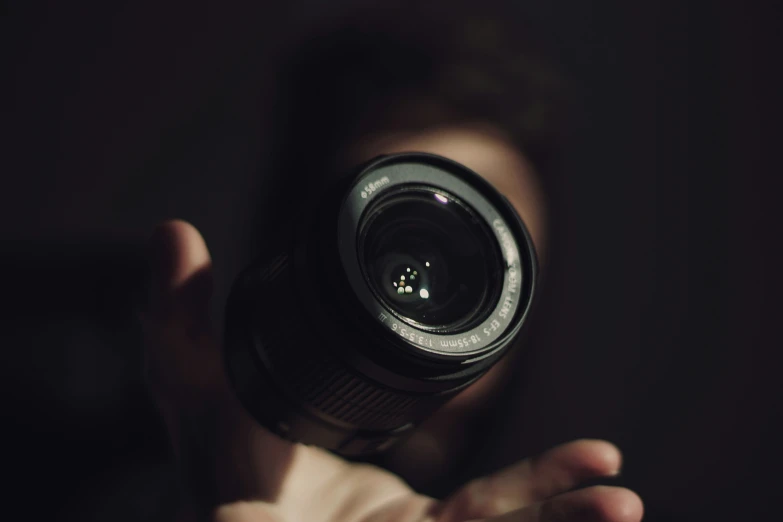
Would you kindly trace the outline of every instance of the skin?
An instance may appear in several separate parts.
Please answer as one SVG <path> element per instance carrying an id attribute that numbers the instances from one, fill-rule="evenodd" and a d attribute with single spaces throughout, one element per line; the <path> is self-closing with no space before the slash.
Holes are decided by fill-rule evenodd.
<path id="1" fill-rule="evenodd" d="M 225 522 L 446 522 L 485 520 L 494 522 L 571 521 L 638 522 L 642 516 L 642 502 L 636 494 L 624 488 L 597 486 L 573 491 L 583 480 L 618 474 L 622 459 L 619 450 L 607 441 L 581 440 L 562 445 L 493 474 L 470 482 L 442 501 L 419 494 L 408 483 L 424 481 L 448 470 L 446 463 L 458 460 L 463 443 L 454 443 L 448 434 L 470 424 L 477 406 L 497 392 L 509 372 L 509 357 L 470 388 L 455 398 L 418 430 L 416 435 L 389 456 L 390 471 L 365 464 L 352 464 L 318 448 L 285 442 L 257 425 L 238 404 L 225 379 L 219 343 L 210 328 L 211 258 L 203 238 L 191 224 L 175 220 L 159 224 L 150 241 L 150 257 L 153 276 L 149 307 L 143 316 L 148 384 L 166 425 L 180 465 L 184 501 L 179 516 L 182 521 L 209 520 Z M 416 150 L 446 155 L 483 175 L 508 197 L 528 225 L 540 253 L 546 248 L 543 199 L 530 166 L 501 133 L 483 125 L 431 129 L 425 132 L 368 137 L 346 153 L 349 159 L 362 160 L 382 153 Z"/>

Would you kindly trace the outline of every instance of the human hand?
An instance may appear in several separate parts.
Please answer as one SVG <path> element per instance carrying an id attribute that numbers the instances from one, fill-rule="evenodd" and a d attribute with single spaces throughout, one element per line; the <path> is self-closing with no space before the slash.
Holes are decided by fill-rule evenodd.
<path id="1" fill-rule="evenodd" d="M 394 474 L 366 464 L 351 464 L 322 449 L 286 442 L 255 423 L 237 402 L 225 378 L 220 348 L 210 328 L 211 259 L 203 239 L 195 228 L 180 220 L 159 225 L 151 239 L 150 254 L 153 274 L 149 308 L 143 315 L 148 383 L 167 427 L 179 463 L 186 502 L 181 511 L 181 520 L 205 519 L 226 522 L 447 522 L 482 520 L 498 522 L 575 521 L 637 522 L 642 518 L 641 500 L 631 491 L 621 488 L 597 486 L 569 492 L 583 480 L 616 474 L 622 462 L 619 451 L 606 441 L 582 440 L 559 446 L 533 459 L 525 460 L 496 474 L 469 482 L 443 502 L 416 493 Z"/>

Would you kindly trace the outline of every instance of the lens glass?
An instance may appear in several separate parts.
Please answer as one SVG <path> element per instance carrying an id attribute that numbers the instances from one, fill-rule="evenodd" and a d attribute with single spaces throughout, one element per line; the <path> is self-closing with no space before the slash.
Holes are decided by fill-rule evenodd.
<path id="1" fill-rule="evenodd" d="M 476 213 L 454 196 L 425 187 L 407 185 L 383 196 L 366 208 L 359 234 L 359 256 L 365 278 L 377 297 L 401 318 L 420 327 L 456 332 L 468 329 L 485 319 L 496 304 L 503 281 L 503 268 L 494 234 Z"/>

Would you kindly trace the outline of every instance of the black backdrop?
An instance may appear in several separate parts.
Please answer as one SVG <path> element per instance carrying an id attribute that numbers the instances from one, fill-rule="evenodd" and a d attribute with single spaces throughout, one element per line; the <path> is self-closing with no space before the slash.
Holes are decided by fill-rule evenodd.
<path id="1" fill-rule="evenodd" d="M 565 180 L 553 226 L 559 238 L 551 252 L 552 274 L 528 365 L 517 376 L 508 417 L 489 427 L 497 432 L 496 450 L 482 449 L 474 472 L 485 471 L 570 438 L 594 435 L 616 441 L 627 454 L 622 483 L 638 490 L 647 503 L 647 520 L 732 520 L 774 512 L 780 409 L 777 281 L 779 230 L 774 179 L 779 172 L 772 129 L 775 89 L 771 13 L 748 7 L 714 5 L 697 9 L 684 2 L 648 5 L 556 1 L 519 4 L 519 12 L 543 30 L 547 43 L 574 86 L 576 113 L 562 159 Z M 33 518 L 138 520 L 150 516 L 172 480 L 164 434 L 141 385 L 139 337 L 131 309 L 141 282 L 141 244 L 154 223 L 165 217 L 183 217 L 201 228 L 213 252 L 218 279 L 217 312 L 229 281 L 247 259 L 254 201 L 249 195 L 263 192 L 268 130 L 264 125 L 266 87 L 274 78 L 274 45 L 320 17 L 336 15 L 336 3 L 161 5 L 151 2 L 115 3 L 81 1 L 68 3 L 12 2 L 3 7 L 3 142 L 0 164 L 0 265 L 5 306 L 0 325 L 6 475 L 12 483 L 10 501 L 31 510 Z"/>

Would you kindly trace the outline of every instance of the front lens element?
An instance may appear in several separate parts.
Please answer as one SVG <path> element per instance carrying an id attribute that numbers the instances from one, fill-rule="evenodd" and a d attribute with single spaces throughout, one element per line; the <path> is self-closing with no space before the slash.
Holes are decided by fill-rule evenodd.
<path id="1" fill-rule="evenodd" d="M 363 217 L 359 233 L 359 257 L 365 278 L 377 298 L 404 320 L 415 325 L 454 333 L 467 329 L 483 320 L 495 306 L 503 279 L 503 268 L 494 235 L 485 223 L 466 205 L 450 194 L 421 186 L 403 186 L 380 198 L 368 207 Z"/>

